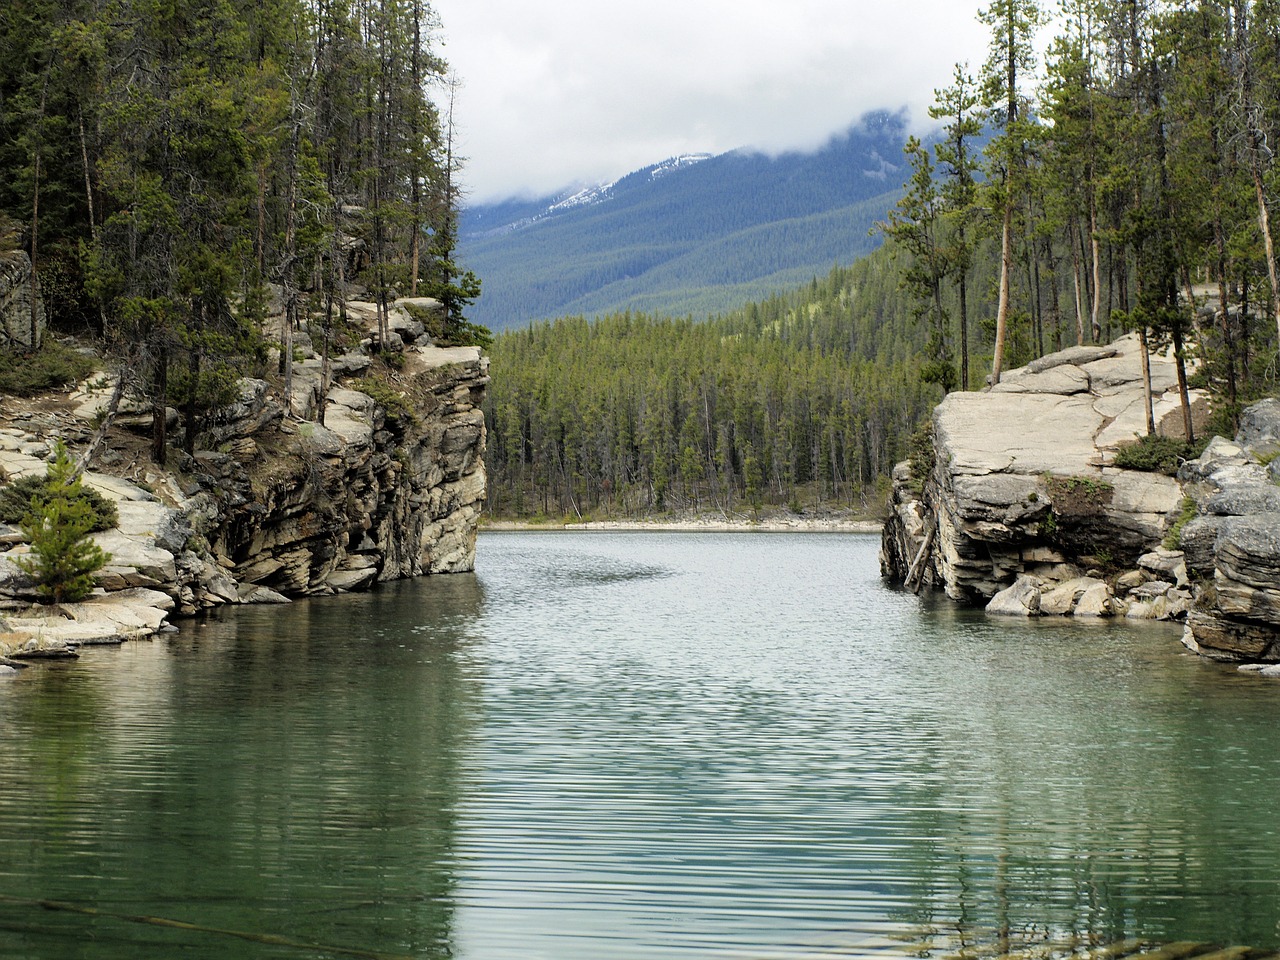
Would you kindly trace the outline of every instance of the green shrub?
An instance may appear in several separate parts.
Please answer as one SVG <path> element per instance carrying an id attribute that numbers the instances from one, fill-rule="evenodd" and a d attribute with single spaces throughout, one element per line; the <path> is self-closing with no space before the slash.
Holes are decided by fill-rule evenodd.
<path id="1" fill-rule="evenodd" d="M 94 513 L 83 500 L 57 498 L 47 503 L 41 513 L 30 513 L 20 524 L 32 548 L 31 558 L 20 558 L 16 561 L 20 569 L 35 580 L 41 596 L 55 603 L 76 602 L 88 596 L 94 587 L 94 574 L 112 558 L 87 537 L 94 521 Z"/>
<path id="2" fill-rule="evenodd" d="M 1113 461 L 1114 466 L 1128 469 L 1151 472 L 1156 472 L 1175 477 L 1182 462 L 1198 457 L 1208 443 L 1207 437 L 1189 444 L 1182 439 L 1152 435 L 1148 435 L 1118 448 Z"/>
<path id="3" fill-rule="evenodd" d="M 387 419 L 393 422 L 403 419 L 411 423 L 417 423 L 417 418 L 410 401 L 404 392 L 397 390 L 386 381 L 373 377 L 365 377 L 351 383 L 352 388 L 367 395 L 384 408 Z"/>
<path id="4" fill-rule="evenodd" d="M 932 419 L 926 419 L 919 424 L 908 439 L 909 458 L 911 474 L 911 486 L 917 494 L 922 492 L 925 483 L 934 470 L 936 463 L 936 453 L 934 444 Z"/>
<path id="5" fill-rule="evenodd" d="M 51 503 L 57 500 L 68 500 L 84 504 L 89 511 L 91 524 L 86 532 L 94 532 L 110 529 L 118 524 L 118 512 L 115 504 L 94 490 L 83 486 L 82 479 L 74 473 L 74 465 L 65 447 L 59 442 L 55 451 L 55 460 L 49 464 L 44 477 L 26 476 L 0 487 L 0 522 L 20 525 L 30 513 L 44 514 Z"/>
<path id="6" fill-rule="evenodd" d="M 1181 534 L 1184 527 L 1198 515 L 1198 508 L 1195 500 L 1189 497 L 1182 500 L 1179 514 L 1164 539 L 1163 545 L 1166 549 L 1175 550 L 1181 549 Z"/>
<path id="7" fill-rule="evenodd" d="M 4 488 L 4 504 L 9 507 L 20 494 L 12 491 L 31 490 L 27 506 L 18 522 L 31 547 L 31 556 L 17 560 L 18 567 L 34 579 L 41 595 L 55 603 L 74 602 L 85 598 L 93 590 L 94 574 L 112 558 L 87 537 L 92 531 L 114 526 L 117 520 L 117 508 L 94 491 L 85 488 L 64 445 L 58 442 L 54 461 L 48 465 L 45 478 L 25 478 Z"/>
<path id="8" fill-rule="evenodd" d="M 31 396 L 47 390 L 77 383 L 88 377 L 96 367 L 92 359 L 48 337 L 42 348 L 32 356 L 26 356 L 6 350 L 0 350 L 0 392 L 20 396 Z"/>
<path id="9" fill-rule="evenodd" d="M 427 310 L 412 304 L 407 304 L 406 309 L 410 316 L 423 324 L 434 345 L 443 347 L 456 346 L 478 346 L 485 350 L 492 345 L 493 339 L 492 331 L 482 325 L 472 323 L 460 317 L 449 318 L 443 310 Z"/>

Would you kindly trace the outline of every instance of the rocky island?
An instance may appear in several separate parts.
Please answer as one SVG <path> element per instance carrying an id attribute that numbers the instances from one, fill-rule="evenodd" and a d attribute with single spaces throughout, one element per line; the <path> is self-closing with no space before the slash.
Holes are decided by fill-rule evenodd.
<path id="1" fill-rule="evenodd" d="M 1010 372 L 990 392 L 950 394 L 934 411 L 929 455 L 896 467 L 891 513 L 883 533 L 881 564 L 885 577 L 913 588 L 936 586 L 957 602 L 984 605 L 991 614 L 1171 619 L 1185 622 L 1184 644 L 1205 656 L 1254 664 L 1280 663 L 1280 400 L 1266 400 L 1245 410 L 1235 439 L 1214 438 L 1198 458 L 1184 462 L 1175 477 L 1117 466 L 1116 453 L 1146 432 L 1145 396 L 1137 338 L 1127 337 L 1110 346 L 1070 348 Z M 1150 357 L 1152 404 L 1158 433 L 1181 436 L 1182 416 L 1173 361 L 1160 355 Z M 1189 404 L 1201 430 L 1209 412 L 1208 397 L 1192 390 Z"/>
<path id="2" fill-rule="evenodd" d="M 85 484 L 116 504 L 119 525 L 92 537 L 111 557 L 92 596 L 80 603 L 37 605 L 34 584 L 18 562 L 30 549 L 18 528 L 0 524 L 0 659 L 71 655 L 78 644 L 146 637 L 163 628 L 169 616 L 189 616 L 227 604 L 287 602 L 291 599 L 366 589 L 379 582 L 421 575 L 472 570 L 477 527 L 486 487 L 482 404 L 488 380 L 488 361 L 477 347 L 436 347 L 425 334 L 419 311 L 436 309 L 433 300 L 397 301 L 390 312 L 391 335 L 400 354 L 398 368 L 371 379 L 369 341 L 332 361 L 332 383 L 321 402 L 322 364 L 304 331 L 295 332 L 291 397 L 286 402 L 279 382 L 242 378 L 237 401 L 215 413 L 193 456 L 172 452 L 169 469 L 158 469 L 137 451 L 144 442 L 130 431 L 149 431 L 150 410 L 122 408 L 113 428 L 117 435 L 83 475 Z M 0 484 L 44 472 L 58 442 L 74 455 L 88 444 L 113 388 L 112 377 L 96 376 L 67 393 L 26 400 L 0 399 Z M 348 310 L 355 319 L 374 317 L 373 304 L 351 303 Z"/>

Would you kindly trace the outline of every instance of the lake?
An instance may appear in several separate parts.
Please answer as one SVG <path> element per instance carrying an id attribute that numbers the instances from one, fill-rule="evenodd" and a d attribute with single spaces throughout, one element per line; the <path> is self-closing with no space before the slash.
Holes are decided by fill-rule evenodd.
<path id="1" fill-rule="evenodd" d="M 155 641 L 87 650 L 78 662 L 36 667 L 0 684 L 0 958 L 549 958 L 737 958 L 993 956 L 1022 947 L 1048 954 L 1129 939 L 1280 947 L 1280 748 L 1280 686 L 1185 654 L 1173 626 L 1005 621 L 885 587 L 878 577 L 876 537 L 830 534 L 481 533 L 477 574 L 430 578 L 353 596 L 230 610 Z"/>

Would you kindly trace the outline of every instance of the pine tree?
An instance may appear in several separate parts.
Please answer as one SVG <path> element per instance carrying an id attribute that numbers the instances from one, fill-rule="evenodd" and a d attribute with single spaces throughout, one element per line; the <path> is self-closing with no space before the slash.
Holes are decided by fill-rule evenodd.
<path id="1" fill-rule="evenodd" d="M 1002 212 L 1000 278 L 991 384 L 999 383 L 1003 366 L 1010 310 L 1011 284 L 1014 261 L 1013 245 L 1014 217 L 1024 189 L 1026 176 L 1026 147 L 1031 121 L 1023 107 L 1022 79 L 1035 67 L 1033 38 L 1043 16 L 1035 0 L 994 0 L 979 17 L 991 30 L 989 55 L 983 71 L 984 94 L 991 121 L 999 132 L 988 147 L 989 181 L 994 203 Z"/>

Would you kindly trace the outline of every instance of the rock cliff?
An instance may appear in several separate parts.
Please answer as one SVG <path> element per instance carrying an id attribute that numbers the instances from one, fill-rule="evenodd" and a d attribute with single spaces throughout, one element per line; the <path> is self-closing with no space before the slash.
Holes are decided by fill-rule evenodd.
<path id="1" fill-rule="evenodd" d="M 34 346 L 38 348 L 44 335 L 46 321 L 43 303 L 33 277 L 30 258 L 23 252 L 0 253 L 0 347 L 30 349 L 33 345 L 32 333 L 34 324 Z"/>
<path id="2" fill-rule="evenodd" d="M 473 570 L 478 519 L 485 495 L 483 399 L 488 382 L 488 362 L 476 347 L 437 348 L 419 338 L 405 345 L 401 369 L 382 377 L 373 395 L 353 388 L 368 382 L 349 378 L 368 369 L 370 359 L 358 353 L 339 359 L 334 368 L 345 373 L 319 403 L 320 363 L 304 348 L 294 367 L 294 397 L 288 417 L 279 384 L 243 379 L 238 402 L 217 413 L 193 458 L 174 454 L 174 470 L 164 473 L 110 456 L 124 477 L 96 471 L 86 473 L 86 482 L 118 503 L 120 526 L 94 537 L 114 558 L 97 579 L 102 595 L 73 612 L 85 620 L 138 598 L 138 590 L 159 609 L 188 615 L 227 603 L 284 602 L 292 598 L 365 589 L 377 583 L 406 577 Z M 73 445 L 86 438 L 94 415 L 106 401 L 110 382 L 85 384 L 60 413 L 26 414 L 0 433 L 0 478 L 44 472 L 55 436 Z M 0 601 L 8 595 L 10 609 L 21 609 L 35 594 L 13 560 L 27 549 L 18 531 L 0 526 Z M 51 637 L 50 622 L 34 625 L 10 614 L 8 634 L 23 640 L 23 631 Z M 4 655 L 5 626 L 0 620 L 0 656 Z"/>
<path id="3" fill-rule="evenodd" d="M 1125 338 L 1111 346 L 1071 348 L 1012 371 L 989 393 L 952 393 L 936 408 L 933 418 L 933 462 L 929 475 L 913 486 L 909 464 L 897 468 L 892 516 L 886 528 L 882 565 L 886 575 L 902 580 L 918 555 L 915 578 L 940 586 L 956 601 L 982 603 L 1026 573 L 1050 580 L 1071 579 L 1081 561 L 1090 566 L 1131 565 L 1165 535 L 1169 515 L 1181 503 L 1181 491 L 1174 479 L 1112 467 L 1115 448 L 1145 432 L 1144 393 L 1136 338 Z M 1156 356 L 1150 364 L 1155 416 L 1161 431 L 1172 431 L 1181 420 L 1173 362 Z M 1194 409 L 1208 412 L 1203 396 L 1193 395 Z"/>
<path id="4" fill-rule="evenodd" d="M 1271 399 L 1245 410 L 1234 444 L 1216 437 L 1199 459 L 1183 465 L 1178 476 L 1195 508 L 1195 516 L 1180 529 L 1180 542 L 1189 569 L 1206 583 L 1198 602 L 1188 617 L 1184 641 L 1189 648 L 1216 659 L 1280 663 L 1280 400 Z"/>
<path id="5" fill-rule="evenodd" d="M 881 563 L 885 577 L 911 586 L 936 585 L 957 601 L 985 605 L 990 614 L 1186 619 L 1186 645 L 1220 659 L 1280 662 L 1280 401 L 1266 401 L 1246 411 L 1235 443 L 1216 438 L 1198 459 L 1183 465 L 1177 478 L 1115 467 L 1115 450 L 1147 432 L 1139 347 L 1133 337 L 1109 346 L 1068 349 L 1011 372 L 991 392 L 951 394 L 934 411 L 930 454 L 896 468 L 891 514 L 884 530 Z M 1159 355 L 1150 359 L 1154 414 L 1158 433 L 1182 436 L 1182 420 L 1173 362 Z M 1193 391 L 1190 399 L 1199 430 L 1208 413 L 1207 398 Z"/>

